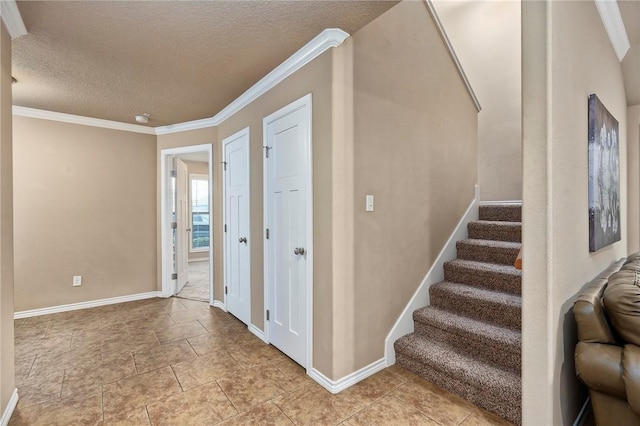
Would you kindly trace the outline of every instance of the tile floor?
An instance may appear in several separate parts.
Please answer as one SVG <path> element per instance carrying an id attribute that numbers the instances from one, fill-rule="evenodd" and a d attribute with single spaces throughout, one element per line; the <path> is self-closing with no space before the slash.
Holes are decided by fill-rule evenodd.
<path id="1" fill-rule="evenodd" d="M 10 425 L 251 425 L 271 424 L 276 425 L 306 424 L 311 425 L 503 425 L 507 423 L 436 387 L 397 366 L 390 367 L 336 395 L 332 395 L 308 377 L 300 367 L 272 346 L 266 345 L 250 333 L 243 324 L 230 315 L 201 302 L 172 298 L 139 301 L 84 310 L 16 320 L 16 379 L 20 397 L 19 404 L 10 421 Z"/>
<path id="2" fill-rule="evenodd" d="M 178 294 L 177 297 L 203 301 L 209 301 L 209 262 L 207 261 L 188 262 L 188 282 Z"/>

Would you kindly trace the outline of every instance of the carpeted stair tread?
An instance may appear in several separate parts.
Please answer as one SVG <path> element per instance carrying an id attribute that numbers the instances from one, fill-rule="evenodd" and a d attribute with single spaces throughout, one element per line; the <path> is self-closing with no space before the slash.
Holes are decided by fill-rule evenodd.
<path id="1" fill-rule="evenodd" d="M 521 310 L 522 302 L 520 296 L 459 283 L 444 281 L 433 285 L 430 289 L 431 305 L 443 309 L 455 312 L 461 315 L 501 326 L 520 329 L 521 325 Z"/>
<path id="2" fill-rule="evenodd" d="M 500 367 L 507 368 L 519 374 L 521 365 L 521 335 L 519 331 L 494 325 L 430 306 L 416 310 L 413 314 L 415 325 L 415 333 L 423 335 L 440 342 L 448 344 L 463 354 L 476 357 Z"/>
<path id="3" fill-rule="evenodd" d="M 467 225 L 468 231 L 468 237 L 471 239 L 477 239 L 501 241 L 521 242 L 521 222 L 493 221 L 480 220 L 471 222 Z"/>
<path id="4" fill-rule="evenodd" d="M 509 265 L 514 263 L 521 248 L 521 243 L 517 242 L 494 241 L 490 240 L 474 239 L 458 240 L 456 246 L 458 258 L 466 260 L 471 260 L 492 263 Z"/>
<path id="5" fill-rule="evenodd" d="M 460 354 L 448 345 L 433 341 L 423 336 L 411 334 L 402 337 L 395 342 L 398 363 L 404 367 L 433 383 L 513 422 L 519 423 L 521 399 L 521 381 L 520 376 L 514 373 L 480 361 L 478 359 Z"/>
<path id="6" fill-rule="evenodd" d="M 501 291 L 517 295 L 521 295 L 521 285 L 522 271 L 515 268 L 512 264 L 507 265 L 460 259 L 456 259 L 444 263 L 444 275 L 446 281 L 456 282 L 483 287 L 494 290 Z"/>
<path id="7" fill-rule="evenodd" d="M 522 202 L 519 203 L 509 203 L 501 204 L 479 205 L 479 220 L 498 221 L 522 222 Z"/>

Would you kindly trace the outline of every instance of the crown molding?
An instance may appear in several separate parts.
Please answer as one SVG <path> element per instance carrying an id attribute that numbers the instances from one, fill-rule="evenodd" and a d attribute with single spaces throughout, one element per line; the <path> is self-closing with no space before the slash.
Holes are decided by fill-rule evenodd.
<path id="1" fill-rule="evenodd" d="M 213 117 L 209 118 L 160 127 L 156 127 L 156 134 L 160 135 L 217 126 L 281 82 L 330 48 L 340 46 L 350 35 L 341 29 L 331 28 L 323 31 L 299 50 L 255 84 L 235 100 Z"/>
<path id="2" fill-rule="evenodd" d="M 460 75 L 473 102 L 477 112 L 479 113 L 482 109 L 478 99 L 467 77 L 454 49 L 438 16 L 434 6 L 431 0 L 424 0 L 425 3 L 441 35 L 442 39 L 445 44 L 454 63 L 457 68 Z"/>
<path id="3" fill-rule="evenodd" d="M 13 105 L 13 115 L 49 120 L 74 124 L 77 124 L 123 131 L 156 135 L 155 128 L 150 127 L 120 122 L 94 118 L 56 112 L 30 108 Z"/>
<path id="4" fill-rule="evenodd" d="M 607 33 L 619 60 L 622 61 L 630 47 L 630 43 L 628 37 L 620 12 L 617 1 L 613 0 L 595 0 L 595 4 Z"/>
<path id="5" fill-rule="evenodd" d="M 14 39 L 27 34 L 27 30 L 23 21 L 15 0 L 0 0 L 0 14 L 5 25 L 12 39 Z"/>

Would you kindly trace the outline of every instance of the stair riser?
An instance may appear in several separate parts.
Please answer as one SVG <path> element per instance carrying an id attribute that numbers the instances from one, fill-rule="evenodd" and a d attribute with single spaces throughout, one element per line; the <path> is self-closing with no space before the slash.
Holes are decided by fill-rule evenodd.
<path id="1" fill-rule="evenodd" d="M 448 263 L 444 263 L 444 275 L 446 281 L 456 282 L 504 292 L 516 295 L 521 295 L 521 276 L 516 276 L 507 274 L 503 274 L 495 272 L 481 271 L 462 267 Z"/>
<path id="2" fill-rule="evenodd" d="M 486 339 L 472 333 L 465 332 L 465 330 L 456 330 L 458 333 L 443 330 L 430 324 L 419 322 L 415 322 L 415 333 L 427 336 L 429 339 L 445 343 L 455 348 L 457 352 L 463 354 L 477 358 L 501 368 L 510 370 L 517 374 L 520 374 L 521 364 L 521 359 L 520 346 L 516 347 L 504 343 Z"/>
<path id="3" fill-rule="evenodd" d="M 434 384 L 469 401 L 478 406 L 499 416 L 508 420 L 517 425 L 522 425 L 521 414 L 521 391 L 510 393 L 506 390 L 501 394 L 493 394 L 485 389 L 481 389 L 477 387 L 464 382 L 455 377 L 438 370 L 436 366 L 427 365 L 405 356 L 400 352 L 396 350 L 396 363 L 408 370 Z"/>
<path id="4" fill-rule="evenodd" d="M 490 205 L 486 206 L 479 206 L 479 220 L 498 221 L 521 222 L 521 206 L 517 205 L 511 206 L 493 206 Z"/>
<path id="5" fill-rule="evenodd" d="M 521 327 L 521 308 L 513 306 L 467 297 L 463 294 L 442 291 L 442 287 L 433 286 L 430 290 L 430 295 L 431 305 L 435 307 L 453 312 L 457 314 L 478 320 L 501 326 L 519 330 Z"/>
<path id="6" fill-rule="evenodd" d="M 513 265 L 520 250 L 515 248 L 495 247 L 491 247 L 468 244 L 459 241 L 456 246 L 457 248 L 457 256 L 461 259 L 508 265 Z"/>
<path id="7" fill-rule="evenodd" d="M 502 226 L 489 225 L 473 222 L 468 224 L 468 234 L 470 239 L 477 239 L 512 242 L 521 242 L 521 227 L 519 226 L 515 227 L 509 226 L 510 227 Z"/>

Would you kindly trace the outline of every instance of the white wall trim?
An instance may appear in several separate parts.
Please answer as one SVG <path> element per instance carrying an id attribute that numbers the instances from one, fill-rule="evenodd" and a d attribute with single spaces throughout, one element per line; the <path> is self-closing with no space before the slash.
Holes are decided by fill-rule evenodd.
<path id="1" fill-rule="evenodd" d="M 248 330 L 257 337 L 264 342 L 268 344 L 269 343 L 266 339 L 264 332 L 256 327 L 255 325 L 249 323 Z"/>
<path id="2" fill-rule="evenodd" d="M 166 126 L 156 127 L 156 134 L 160 135 L 215 126 L 220 124 L 294 73 L 330 48 L 340 46 L 349 34 L 340 29 L 332 28 L 326 29 L 259 81 L 217 114 L 214 117 Z"/>
<path id="3" fill-rule="evenodd" d="M 506 205 L 514 205 L 514 206 L 523 204 L 521 200 L 507 200 L 503 201 L 480 201 L 479 204 L 481 206 L 487 206 Z"/>
<path id="4" fill-rule="evenodd" d="M 477 112 L 480 112 L 482 108 L 477 97 L 465 72 L 450 41 L 433 5 L 432 0 L 424 0 L 431 15 L 441 35 L 442 39 L 445 44 L 454 63 L 457 68 L 459 73 L 476 108 Z"/>
<path id="5" fill-rule="evenodd" d="M 155 135 L 155 128 L 144 126 L 101 119 L 56 112 L 18 106 L 13 105 L 13 115 L 49 120 L 67 123 L 83 125 L 131 132 Z"/>
<path id="6" fill-rule="evenodd" d="M 222 301 L 214 300 L 212 306 L 215 307 L 216 307 L 224 311 L 224 312 L 228 312 L 227 311 L 225 304 Z"/>
<path id="7" fill-rule="evenodd" d="M 5 24 L 12 39 L 15 39 L 28 33 L 18 8 L 15 0 L 2 0 L 0 3 L 0 15 L 2 16 L 2 20 Z"/>
<path id="8" fill-rule="evenodd" d="M 96 307 L 151 298 L 162 297 L 160 292 L 154 291 L 153 292 L 141 293 L 129 295 L 83 302 L 69 304 L 50 307 L 23 311 L 15 312 L 14 315 L 14 319 L 18 319 L 44 315 L 70 311 Z"/>
<path id="9" fill-rule="evenodd" d="M 7 404 L 0 420 L 0 426 L 7 426 L 14 411 L 17 405 L 19 399 L 18 390 L 19 389 L 15 388 Z"/>
<path id="10" fill-rule="evenodd" d="M 468 223 L 478 219 L 479 186 L 475 185 L 475 196 L 434 262 L 431 267 L 395 323 L 385 340 L 385 358 L 388 364 L 386 365 L 393 365 L 396 359 L 395 355 L 394 342 L 401 337 L 414 331 L 413 313 L 415 310 L 430 304 L 429 289 L 431 285 L 444 280 L 443 264 L 447 261 L 457 258 L 456 241 L 467 238 L 468 233 L 467 228 Z"/>
<path id="11" fill-rule="evenodd" d="M 387 367 L 387 362 L 385 358 L 382 358 L 340 379 L 333 381 L 314 368 L 309 371 L 309 376 L 318 383 L 330 392 L 334 394 L 338 393 L 382 370 Z"/>
<path id="12" fill-rule="evenodd" d="M 607 0 L 595 0 L 595 4 L 607 33 L 619 60 L 622 61 L 630 47 L 630 43 L 628 37 L 620 12 L 617 1 Z"/>

